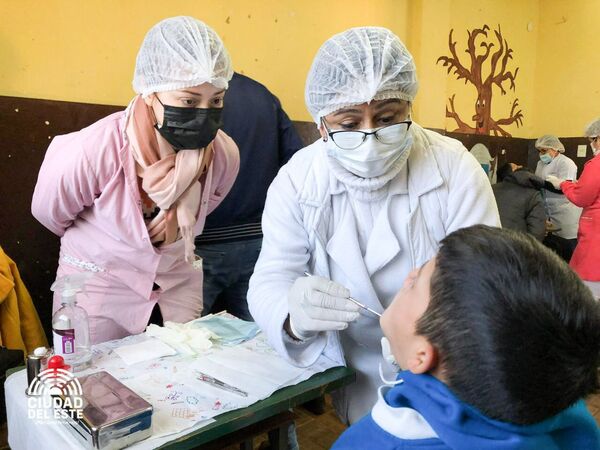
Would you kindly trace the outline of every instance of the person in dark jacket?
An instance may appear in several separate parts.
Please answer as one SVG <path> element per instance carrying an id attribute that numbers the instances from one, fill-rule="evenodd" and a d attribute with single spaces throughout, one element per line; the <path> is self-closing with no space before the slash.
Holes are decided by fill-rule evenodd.
<path id="1" fill-rule="evenodd" d="M 240 169 L 239 174 L 229 194 L 206 220 L 203 234 L 196 239 L 196 254 L 203 259 L 204 282 L 203 287 L 204 315 L 222 308 L 244 320 L 252 320 L 246 301 L 248 282 L 261 249 L 262 239 L 261 220 L 268 188 L 281 166 L 285 164 L 297 150 L 304 146 L 292 123 L 283 109 L 279 100 L 266 87 L 254 80 L 238 73 L 234 73 L 224 100 L 223 129 L 238 145 L 240 152 Z"/>
<path id="2" fill-rule="evenodd" d="M 498 169 L 497 174 L 499 182 L 492 187 L 499 210 L 502 227 L 529 233 L 541 242 L 545 236 L 545 225 L 546 217 L 543 201 L 539 189 L 544 186 L 544 181 L 526 169 L 513 163 L 506 163 Z"/>

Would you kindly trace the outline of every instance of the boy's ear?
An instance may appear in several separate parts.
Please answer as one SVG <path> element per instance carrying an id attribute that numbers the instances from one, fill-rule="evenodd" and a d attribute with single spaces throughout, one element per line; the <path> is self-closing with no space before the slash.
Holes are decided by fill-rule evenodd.
<path id="1" fill-rule="evenodd" d="M 416 374 L 421 374 L 429 372 L 435 369 L 438 364 L 438 353 L 434 346 L 423 337 L 419 335 L 420 341 L 415 347 L 412 355 L 407 362 L 407 369 Z"/>

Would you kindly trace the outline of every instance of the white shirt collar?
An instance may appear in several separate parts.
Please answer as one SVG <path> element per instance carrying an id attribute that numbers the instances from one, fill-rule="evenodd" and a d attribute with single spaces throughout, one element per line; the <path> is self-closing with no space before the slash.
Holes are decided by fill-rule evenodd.
<path id="1" fill-rule="evenodd" d="M 405 407 L 393 407 L 387 404 L 384 398 L 385 393 L 392 387 L 386 386 L 381 386 L 378 391 L 378 400 L 370 413 L 375 423 L 387 432 L 400 439 L 418 439 L 437 438 L 438 436 L 420 413 L 413 409 Z"/>

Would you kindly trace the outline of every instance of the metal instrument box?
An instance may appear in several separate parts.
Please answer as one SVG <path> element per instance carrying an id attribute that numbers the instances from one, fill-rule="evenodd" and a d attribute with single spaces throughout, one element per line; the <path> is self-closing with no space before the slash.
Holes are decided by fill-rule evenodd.
<path id="1" fill-rule="evenodd" d="M 153 406 L 104 370 L 93 374 L 78 378 L 83 392 L 77 408 L 73 407 L 73 399 L 67 400 L 65 395 L 61 395 L 65 412 L 63 421 L 71 432 L 85 447 L 90 449 L 113 450 L 120 449 L 151 436 L 151 426 Z M 71 393 L 68 397 L 73 397 L 77 394 Z"/>

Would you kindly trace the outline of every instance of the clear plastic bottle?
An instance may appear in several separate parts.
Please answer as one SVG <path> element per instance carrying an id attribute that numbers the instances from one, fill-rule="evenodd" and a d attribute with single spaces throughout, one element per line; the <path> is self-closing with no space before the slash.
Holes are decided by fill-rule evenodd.
<path id="1" fill-rule="evenodd" d="M 73 367 L 73 371 L 82 370 L 90 365 L 92 356 L 89 333 L 89 321 L 87 312 L 81 307 L 77 305 L 76 293 L 84 290 L 85 282 L 94 274 L 88 273 L 63 276 L 52 284 L 51 291 L 61 292 L 61 308 L 56 311 L 52 319 L 54 353 L 63 357 L 65 362 Z"/>

